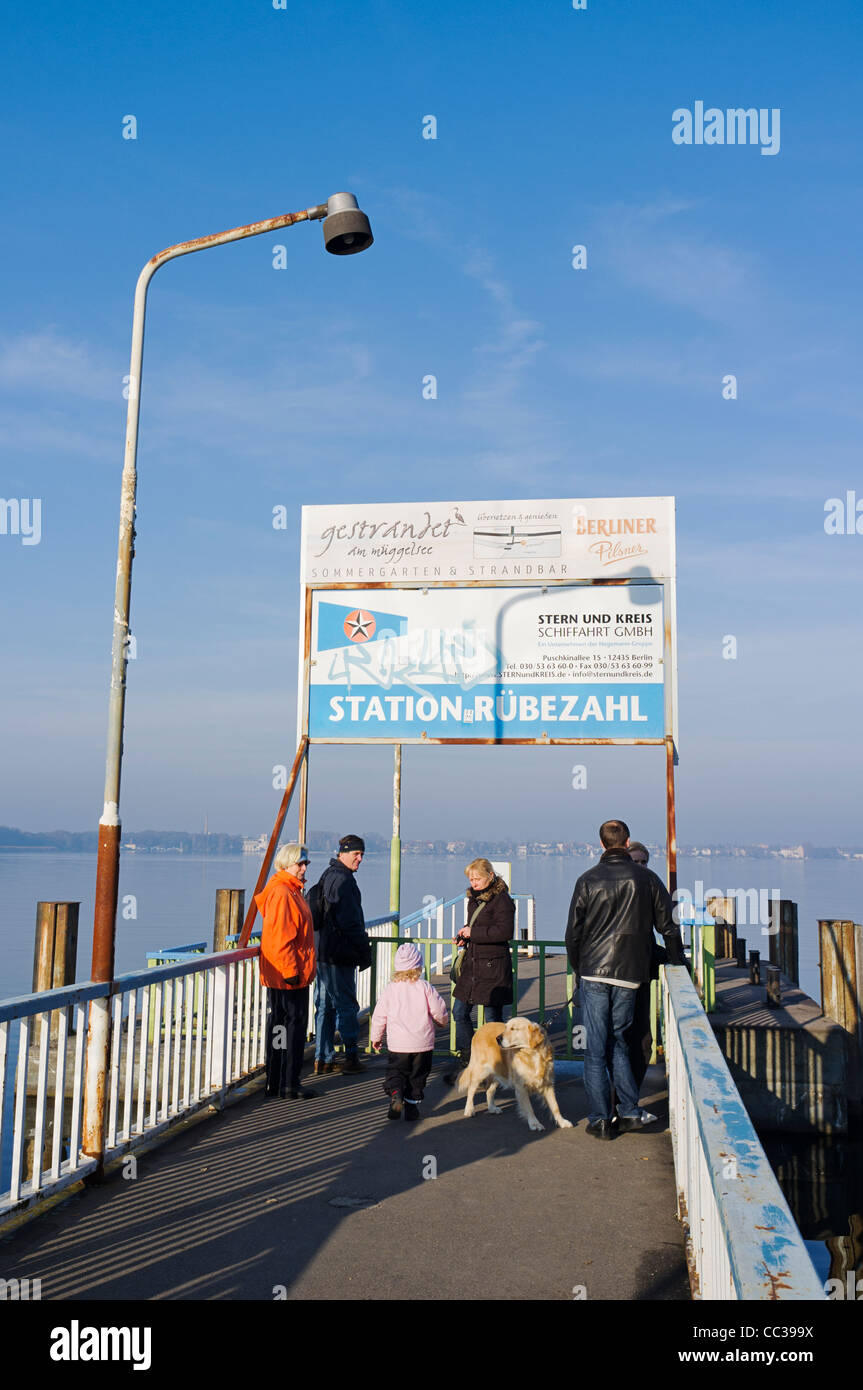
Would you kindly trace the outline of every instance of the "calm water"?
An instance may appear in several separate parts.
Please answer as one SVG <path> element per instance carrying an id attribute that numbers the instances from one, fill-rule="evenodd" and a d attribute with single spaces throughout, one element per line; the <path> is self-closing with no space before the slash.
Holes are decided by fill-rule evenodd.
<path id="1" fill-rule="evenodd" d="M 117 938 L 117 971 L 144 968 L 147 951 L 204 939 L 211 946 L 216 888 L 245 888 L 247 905 L 259 867 L 257 855 L 213 856 L 127 853 L 122 856 Z M 859 918 L 863 907 L 863 861 L 793 861 L 722 858 L 705 859 L 680 856 L 679 884 L 692 890 L 700 879 L 708 892 L 753 889 L 794 899 L 799 905 L 801 987 L 819 999 L 817 917 Z M 81 901 L 77 979 L 89 979 L 96 855 L 32 852 L 0 852 L 0 998 L 31 992 L 36 903 L 40 899 Z M 535 894 L 539 937 L 562 940 L 574 880 L 594 861 L 589 858 L 528 857 L 513 862 L 513 890 Z M 422 908 L 424 898 L 461 894 L 466 884 L 461 860 L 453 856 L 405 855 L 402 866 L 402 913 Z M 389 856 L 368 855 L 357 874 L 367 918 L 384 914 L 388 906 Z M 740 928 L 750 947 L 760 947 L 766 957 L 768 939 L 757 924 Z M 314 854 L 308 878 L 313 883 L 326 865 L 327 855 Z"/>

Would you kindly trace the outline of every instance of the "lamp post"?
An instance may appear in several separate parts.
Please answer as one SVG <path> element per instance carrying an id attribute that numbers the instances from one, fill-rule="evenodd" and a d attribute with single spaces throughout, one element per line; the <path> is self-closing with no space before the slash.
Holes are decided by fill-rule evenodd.
<path id="1" fill-rule="evenodd" d="M 168 247 L 150 259 L 141 271 L 135 290 L 124 465 L 122 477 L 118 554 L 116 578 L 104 805 L 99 825 L 91 979 L 99 983 L 113 979 L 121 826 L 119 810 L 132 561 L 134 555 L 137 439 L 147 291 L 153 275 L 166 261 L 208 248 L 271 232 L 304 221 L 323 220 L 324 247 L 334 255 L 351 255 L 366 249 L 373 241 L 369 222 L 352 193 L 333 194 L 326 203 Z M 110 1001 L 106 998 L 90 1002 L 82 1145 L 84 1153 L 101 1158 L 103 1153 Z"/>

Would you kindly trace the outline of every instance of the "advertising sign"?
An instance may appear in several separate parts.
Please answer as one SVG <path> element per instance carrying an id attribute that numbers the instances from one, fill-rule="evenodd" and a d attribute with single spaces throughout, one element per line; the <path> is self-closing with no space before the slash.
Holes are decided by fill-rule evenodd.
<path id="1" fill-rule="evenodd" d="M 404 741 L 445 738 L 475 740 L 525 739 L 551 742 L 574 739 L 662 740 L 665 734 L 663 585 L 643 582 L 608 587 L 582 584 L 520 587 L 491 586 L 317 590 L 312 594 L 308 734 L 315 741 Z"/>
<path id="2" fill-rule="evenodd" d="M 552 582 L 606 578 L 670 579 L 675 574 L 673 497 L 484 502 L 452 502 L 389 504 L 368 503 L 303 507 L 302 583 L 310 586 L 385 582 L 397 584 L 451 583 Z"/>

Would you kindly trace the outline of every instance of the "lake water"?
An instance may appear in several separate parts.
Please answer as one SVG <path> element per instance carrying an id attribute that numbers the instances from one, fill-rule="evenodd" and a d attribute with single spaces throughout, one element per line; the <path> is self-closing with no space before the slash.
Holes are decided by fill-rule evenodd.
<path id="1" fill-rule="evenodd" d="M 215 889 L 245 887 L 247 906 L 260 865 L 256 855 L 212 856 L 126 852 L 121 859 L 116 961 L 118 973 L 144 967 L 148 951 L 200 940 L 212 943 Z M 801 986 L 815 998 L 819 998 L 817 918 L 859 918 L 863 905 L 863 860 L 789 860 L 679 856 L 678 883 L 692 891 L 699 879 L 707 891 L 757 890 L 765 895 L 776 892 L 798 903 Z M 77 979 L 89 979 L 96 855 L 31 851 L 0 852 L 0 998 L 31 992 L 36 905 L 38 900 L 72 900 L 81 902 Z M 574 880 L 595 860 L 589 857 L 531 857 L 513 860 L 513 891 L 534 893 L 538 937 L 562 941 Z M 404 855 L 402 863 L 402 915 L 422 907 L 426 897 L 452 897 L 465 891 L 464 862 L 454 856 Z M 367 918 L 382 915 L 388 908 L 389 856 L 368 854 L 357 872 Z M 739 927 L 749 946 L 767 955 L 768 939 L 759 923 Z M 328 856 L 314 853 L 308 877 L 312 883 L 325 868 Z"/>

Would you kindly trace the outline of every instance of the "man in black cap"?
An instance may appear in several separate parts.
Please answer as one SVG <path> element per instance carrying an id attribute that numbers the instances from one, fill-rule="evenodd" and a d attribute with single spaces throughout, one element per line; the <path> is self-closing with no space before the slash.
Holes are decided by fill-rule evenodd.
<path id="1" fill-rule="evenodd" d="M 366 1071 L 358 1056 L 358 1018 L 359 1006 L 356 994 L 356 968 L 365 969 L 371 964 L 371 949 L 365 928 L 360 893 L 355 876 L 365 852 L 364 840 L 357 835 L 345 835 L 339 842 L 338 855 L 332 858 L 320 881 L 320 892 L 322 919 L 318 947 L 315 995 L 316 1075 L 336 1071 L 334 1038 L 337 1028 L 345 1048 L 345 1058 L 339 1069 L 344 1075 Z"/>

